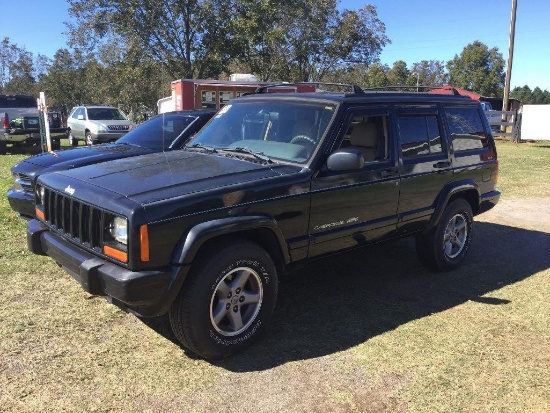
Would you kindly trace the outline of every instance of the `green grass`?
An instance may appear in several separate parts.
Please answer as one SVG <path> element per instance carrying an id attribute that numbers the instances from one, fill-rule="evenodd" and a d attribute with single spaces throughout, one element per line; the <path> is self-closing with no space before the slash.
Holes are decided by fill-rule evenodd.
<path id="1" fill-rule="evenodd" d="M 272 327 L 260 342 L 244 353 L 215 364 L 191 358 L 175 343 L 162 318 L 146 323 L 87 293 L 47 257 L 34 256 L 27 252 L 24 222 L 11 211 L 5 196 L 0 196 L 0 411 L 15 412 L 61 411 L 74 412 L 222 412 L 233 410 L 249 412 L 550 412 L 550 233 L 489 222 L 477 222 L 474 245 L 463 268 L 448 274 L 431 274 L 417 262 L 412 240 L 401 240 L 314 264 L 283 279 L 276 313 Z M 546 143 L 513 144 L 501 141 L 497 142 L 500 164 L 499 187 L 506 198 L 549 197 L 548 172 L 550 149 Z M 0 156 L 0 190 L 4 194 L 11 185 L 10 167 L 27 155 L 23 152 Z"/>
<path id="2" fill-rule="evenodd" d="M 518 144 L 502 140 L 497 142 L 497 152 L 499 159 L 499 176 L 498 187 L 506 196 L 515 197 L 533 196 L 540 197 L 550 197 L 550 166 L 549 162 L 550 156 L 550 141 L 526 142 Z"/>

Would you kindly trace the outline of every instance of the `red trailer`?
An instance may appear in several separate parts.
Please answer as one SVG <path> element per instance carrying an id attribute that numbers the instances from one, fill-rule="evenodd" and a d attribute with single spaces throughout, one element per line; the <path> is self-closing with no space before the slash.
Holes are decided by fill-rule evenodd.
<path id="1" fill-rule="evenodd" d="M 241 96 L 242 94 L 254 92 L 258 87 L 270 85 L 272 83 L 252 82 L 244 82 L 213 80 L 189 79 L 179 79 L 171 82 L 171 95 L 172 99 L 175 103 L 175 110 L 189 110 L 207 108 L 220 110 L 230 99 Z M 279 85 L 276 87 L 268 88 L 266 92 L 313 92 L 317 89 L 315 84 L 289 84 L 288 87 Z"/>

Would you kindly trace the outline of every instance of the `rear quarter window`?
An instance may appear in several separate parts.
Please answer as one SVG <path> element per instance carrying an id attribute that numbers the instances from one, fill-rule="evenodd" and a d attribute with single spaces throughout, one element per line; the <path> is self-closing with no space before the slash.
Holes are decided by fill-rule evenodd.
<path id="1" fill-rule="evenodd" d="M 446 107 L 445 110 L 446 117 L 450 132 L 453 146 L 455 152 L 467 151 L 472 150 L 482 149 L 488 146 L 488 139 L 483 122 L 477 108 L 469 107 Z"/>

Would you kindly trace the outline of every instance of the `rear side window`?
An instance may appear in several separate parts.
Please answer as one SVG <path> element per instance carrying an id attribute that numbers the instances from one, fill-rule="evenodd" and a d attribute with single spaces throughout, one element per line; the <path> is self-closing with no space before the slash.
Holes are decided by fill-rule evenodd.
<path id="1" fill-rule="evenodd" d="M 5 96 L 0 96 L 0 108 L 37 108 L 37 104 L 36 99 L 30 96 L 9 96 L 3 95 Z"/>
<path id="2" fill-rule="evenodd" d="M 399 130 L 399 136 L 402 154 L 404 158 L 434 154 L 442 153 L 441 134 L 438 120 L 436 115 L 428 114 L 419 114 L 417 115 L 401 115 L 397 118 Z"/>
<path id="3" fill-rule="evenodd" d="M 466 107 L 446 107 L 445 112 L 451 135 L 452 142 L 455 152 L 481 149 L 488 146 L 488 140 L 484 126 L 480 115 L 476 108 Z"/>

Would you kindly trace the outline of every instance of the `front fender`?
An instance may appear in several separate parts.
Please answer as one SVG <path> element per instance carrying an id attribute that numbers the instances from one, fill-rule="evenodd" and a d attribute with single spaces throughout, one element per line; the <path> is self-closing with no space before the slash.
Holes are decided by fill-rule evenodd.
<path id="1" fill-rule="evenodd" d="M 216 237 L 261 229 L 266 229 L 271 231 L 278 245 L 280 252 L 285 264 L 290 263 L 290 255 L 283 236 L 278 227 L 276 221 L 272 218 L 264 216 L 241 216 L 214 220 L 201 223 L 192 228 L 178 243 L 172 257 L 173 268 L 175 269 L 172 281 L 164 296 L 160 302 L 162 304 L 148 315 L 156 315 L 166 313 L 182 287 L 191 267 L 192 262 L 200 248 L 208 241 Z"/>
<path id="2" fill-rule="evenodd" d="M 273 218 L 266 216 L 242 216 L 238 217 L 223 218 L 200 223 L 191 229 L 186 236 L 181 239 L 176 248 L 172 258 L 172 262 L 181 265 L 190 265 L 195 257 L 197 252 L 203 244 L 214 237 L 261 229 L 267 229 L 274 235 L 285 263 L 287 265 L 290 261 L 290 255 L 284 238 L 276 222 Z"/>

